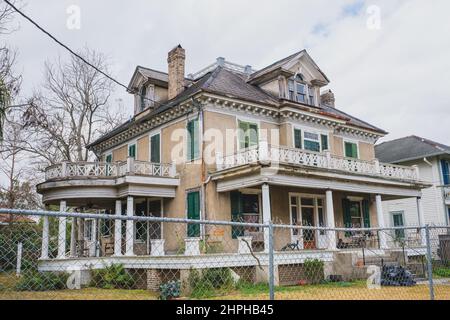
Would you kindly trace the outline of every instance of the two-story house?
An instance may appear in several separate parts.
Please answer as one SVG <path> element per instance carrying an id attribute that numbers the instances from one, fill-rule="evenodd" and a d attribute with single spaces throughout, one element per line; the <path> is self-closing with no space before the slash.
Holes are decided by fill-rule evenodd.
<path id="1" fill-rule="evenodd" d="M 168 53 L 168 73 L 137 66 L 129 85 L 130 93 L 135 95 L 134 117 L 88 146 L 99 160 L 92 163 L 62 163 L 46 169 L 46 181 L 37 186 L 45 204 L 60 204 L 61 208 L 74 207 L 89 209 L 102 209 L 111 214 L 262 223 L 273 222 L 288 225 L 340 227 L 386 227 L 382 201 L 411 198 L 420 202 L 424 185 L 419 178 L 417 167 L 381 163 L 375 157 L 374 144 L 387 132 L 336 108 L 333 92 L 324 88 L 331 82 L 305 50 L 300 51 L 257 71 L 250 66 L 240 66 L 220 58 L 213 64 L 194 74 L 185 76 L 185 50 L 178 46 Z M 100 234 L 88 219 L 83 227 L 88 229 L 89 241 L 110 239 L 114 249 L 89 252 L 90 256 L 111 255 L 117 259 L 139 256 L 166 256 L 180 252 L 180 237 L 188 242 L 203 240 L 223 244 L 223 253 L 237 253 L 241 237 L 249 239 L 256 250 L 267 250 L 267 237 L 259 229 L 226 226 L 211 228 L 194 225 L 187 226 L 127 221 L 124 229 L 120 220 L 115 220 L 114 232 Z M 274 248 L 278 251 L 289 243 L 298 243 L 301 250 L 307 252 L 333 252 L 358 245 L 358 240 L 347 232 L 304 232 L 286 228 L 276 233 Z M 386 249 L 388 240 L 384 234 L 371 233 L 367 243 L 375 249 Z M 59 261 L 68 260 L 64 237 L 59 240 Z M 155 252 L 157 244 L 162 250 Z"/>
<path id="2" fill-rule="evenodd" d="M 401 199 L 386 201 L 383 202 L 383 206 L 385 215 L 385 221 L 391 226 L 400 226 L 425 224 L 441 226 L 449 225 L 450 217 L 450 147 L 430 140 L 415 136 L 406 137 L 382 143 L 375 146 L 376 157 L 384 162 L 409 166 L 414 165 L 418 167 L 420 176 L 422 180 L 430 184 L 430 187 L 422 190 L 423 221 L 420 221 L 420 216 L 417 215 L 417 202 L 412 199 Z"/>

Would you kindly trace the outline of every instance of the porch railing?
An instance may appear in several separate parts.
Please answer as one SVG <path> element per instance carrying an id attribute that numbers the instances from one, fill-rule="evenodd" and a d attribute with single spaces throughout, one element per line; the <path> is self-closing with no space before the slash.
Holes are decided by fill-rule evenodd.
<path id="1" fill-rule="evenodd" d="M 172 178 L 176 177 L 176 169 L 174 164 L 167 164 L 138 161 L 130 158 L 123 162 L 105 163 L 107 162 L 63 162 L 50 166 L 45 169 L 45 180 L 50 180 L 63 178 L 80 177 L 94 177 L 113 178 L 128 175 L 137 175 L 161 177 L 165 177 Z"/>
<path id="2" fill-rule="evenodd" d="M 217 170 L 219 171 L 250 164 L 260 163 L 275 163 L 293 165 L 300 165 L 310 167 L 353 173 L 404 180 L 411 180 L 415 181 L 419 180 L 418 168 L 415 166 L 410 167 L 383 163 L 381 163 L 376 159 L 370 161 L 336 156 L 327 151 L 321 153 L 281 146 L 271 146 L 263 141 L 257 146 L 237 152 L 226 156 L 217 153 Z"/>

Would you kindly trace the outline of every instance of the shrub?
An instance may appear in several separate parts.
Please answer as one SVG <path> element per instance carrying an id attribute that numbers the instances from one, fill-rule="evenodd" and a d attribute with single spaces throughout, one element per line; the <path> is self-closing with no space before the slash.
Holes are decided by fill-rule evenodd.
<path id="1" fill-rule="evenodd" d="M 235 285 L 231 272 L 229 268 L 214 268 L 210 269 L 207 269 L 200 272 L 198 270 L 190 269 L 190 274 L 188 279 L 191 290 L 190 296 L 193 298 L 203 298 L 211 296 L 218 290 L 227 290 L 234 289 Z"/>
<path id="2" fill-rule="evenodd" d="M 171 281 L 169 282 L 161 285 L 160 288 L 160 297 L 159 295 L 160 300 L 169 300 L 174 298 L 178 298 L 180 295 L 180 282 L 178 281 Z"/>
<path id="3" fill-rule="evenodd" d="M 97 287 L 105 289 L 131 289 L 134 284 L 134 280 L 132 276 L 126 271 L 122 264 L 114 264 L 107 266 L 104 269 L 92 270 L 92 275 L 91 286 Z"/>
<path id="4" fill-rule="evenodd" d="M 445 278 L 450 278 L 450 268 L 437 268 L 433 271 L 434 275 Z"/>
<path id="5" fill-rule="evenodd" d="M 15 286 L 16 291 L 42 291 L 61 290 L 66 288 L 66 283 L 69 276 L 67 273 L 38 272 L 27 272 L 22 275 L 20 279 Z"/>
<path id="6" fill-rule="evenodd" d="M 306 259 L 303 265 L 303 271 L 307 281 L 311 284 L 316 284 L 321 283 L 324 279 L 324 262 L 318 259 Z"/>

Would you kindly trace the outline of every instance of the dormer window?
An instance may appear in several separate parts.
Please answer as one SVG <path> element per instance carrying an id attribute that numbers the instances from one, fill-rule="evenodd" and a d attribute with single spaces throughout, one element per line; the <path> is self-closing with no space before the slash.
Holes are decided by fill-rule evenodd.
<path id="1" fill-rule="evenodd" d="M 295 77 L 288 80 L 288 95 L 290 100 L 302 103 L 307 103 L 315 106 L 315 98 L 314 87 L 307 85 L 302 74 L 297 74 Z"/>

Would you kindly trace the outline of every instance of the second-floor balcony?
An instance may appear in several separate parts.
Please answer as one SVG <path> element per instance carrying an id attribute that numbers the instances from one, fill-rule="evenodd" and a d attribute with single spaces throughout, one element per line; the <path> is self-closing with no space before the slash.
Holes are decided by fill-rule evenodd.
<path id="1" fill-rule="evenodd" d="M 140 161 L 130 158 L 126 161 L 109 163 L 105 162 L 63 162 L 50 166 L 45 169 L 45 181 L 75 178 L 116 178 L 128 175 L 134 175 L 167 178 L 174 178 L 177 176 L 175 164 L 171 164 L 153 163 L 144 161 Z"/>
<path id="2" fill-rule="evenodd" d="M 347 173 L 391 179 L 416 182 L 419 181 L 419 175 L 418 168 L 412 165 L 412 167 L 381 163 L 376 159 L 369 161 L 359 159 L 347 158 L 333 155 L 329 152 L 325 152 L 319 153 L 301 149 L 297 149 L 280 146 L 272 146 L 263 141 L 257 146 L 247 149 L 225 156 L 217 153 L 217 170 L 221 171 L 258 163 L 276 165 L 300 166 L 331 171 L 339 173 Z"/>

